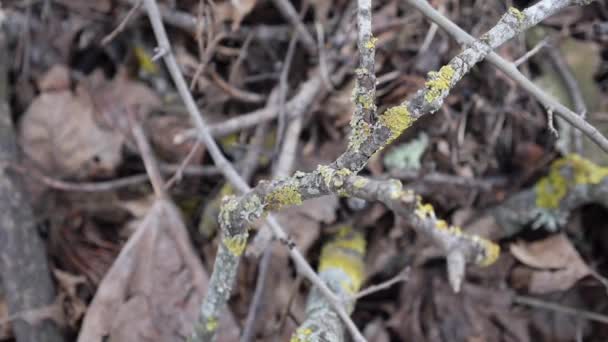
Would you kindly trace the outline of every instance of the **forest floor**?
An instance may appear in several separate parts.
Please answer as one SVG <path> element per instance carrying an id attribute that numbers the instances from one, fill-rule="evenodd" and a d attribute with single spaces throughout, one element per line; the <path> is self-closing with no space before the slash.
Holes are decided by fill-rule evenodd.
<path id="1" fill-rule="evenodd" d="M 121 285 L 128 295 L 113 302 L 113 312 L 91 311 L 93 297 L 127 240 L 140 224 L 185 225 L 203 272 L 200 279 L 207 281 L 218 245 L 217 217 L 222 196 L 233 192 L 203 146 L 196 142 L 187 111 L 155 49 L 156 41 L 142 6 L 128 0 L 52 1 L 7 1 L 1 3 L 0 12 L 9 40 L 9 100 L 18 142 L 26 161 L 13 167 L 24 180 L 48 254 L 58 299 L 52 310 L 40 310 L 35 317 L 50 318 L 60 325 L 68 341 L 76 340 L 87 314 L 96 315 L 114 341 L 164 341 L 184 335 L 197 310 L 195 291 L 203 290 L 192 270 L 192 257 L 179 248 L 184 241 L 166 234 L 130 269 L 135 271 Z M 454 293 L 447 280 L 444 259 L 429 240 L 419 236 L 383 205 L 329 195 L 277 212 L 278 219 L 313 267 L 318 263 L 322 243 L 345 224 L 365 232 L 367 244 L 364 288 L 402 276 L 401 280 L 359 299 L 351 317 L 370 342 L 407 341 L 483 342 L 506 341 L 608 341 L 608 265 L 608 209 L 592 202 L 571 211 L 559 230 L 528 226 L 506 235 L 496 223 L 480 223 L 479 218 L 522 191 L 529 190 L 548 173 L 551 162 L 573 151 L 600 165 L 608 165 L 606 154 L 555 118 L 559 139 L 552 132 L 545 107 L 489 63 L 480 63 L 458 84 L 437 113 L 424 117 L 369 162 L 363 173 L 375 178 L 397 178 L 432 204 L 440 218 L 498 241 L 502 248 L 499 260 L 488 268 L 470 268 L 460 293 Z M 357 55 L 353 0 L 292 0 L 307 38 L 302 37 L 276 4 L 282 1 L 256 0 L 227 1 L 159 0 L 177 61 L 222 150 L 251 185 L 274 176 L 283 152 L 293 155 L 287 171 L 309 171 L 335 160 L 347 147 Z M 563 11 L 496 50 L 507 61 L 525 56 L 518 69 L 572 109 L 583 101 L 588 122 L 608 134 L 608 4 L 601 1 Z M 438 69 L 463 48 L 404 1 L 388 0 L 374 3 L 373 32 L 377 38 L 376 67 L 379 111 L 399 103 L 424 86 L 426 73 Z M 311 285 L 297 273 L 284 244 L 275 241 L 262 253 L 247 249 L 229 307 L 231 321 L 226 324 L 238 334 L 245 328 L 261 268 L 266 268 L 264 289 L 256 316 L 252 341 L 286 341 L 305 316 L 305 303 Z M 511 5 L 524 9 L 531 2 L 433 0 L 432 5 L 476 38 L 492 27 Z M 137 120 L 154 151 L 170 197 L 180 211 L 180 219 L 160 211 L 153 216 L 155 197 L 138 146 L 129 129 L 132 120 Z M 0 340 L 12 341 L 11 317 L 0 292 Z M 574 91 L 565 83 L 563 73 L 571 73 L 577 81 Z M 319 86 L 311 90 L 302 86 L 313 79 Z M 148 284 L 164 284 L 150 293 Z M 341 41 L 338 51 L 329 50 Z"/>

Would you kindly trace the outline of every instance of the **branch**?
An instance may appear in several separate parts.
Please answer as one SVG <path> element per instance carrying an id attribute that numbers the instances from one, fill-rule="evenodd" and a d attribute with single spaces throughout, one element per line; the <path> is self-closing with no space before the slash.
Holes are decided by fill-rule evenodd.
<path id="1" fill-rule="evenodd" d="M 27 196 L 21 175 L 8 169 L 9 164 L 19 164 L 19 156 L 9 104 L 9 84 L 8 74 L 10 63 L 8 45 L 3 22 L 0 18 L 0 276 L 0 285 L 4 293 L 9 313 L 13 314 L 52 305 L 55 300 L 55 291 L 44 244 L 38 233 L 37 222 Z M 31 341 L 56 342 L 63 341 L 59 328 L 47 316 L 37 323 L 18 318 L 12 323 L 15 339 L 19 341 Z"/>
<path id="2" fill-rule="evenodd" d="M 486 59 L 540 101 L 548 110 L 552 110 L 566 121 L 584 133 L 604 151 L 608 152 L 608 140 L 594 127 L 577 114 L 557 101 L 537 86 L 520 72 L 513 63 L 507 61 L 494 52 L 489 52 Z M 506 17 L 513 17 L 509 21 L 513 27 L 503 27 L 497 31 L 491 30 L 479 39 L 492 49 L 496 48 L 507 40 L 533 26 L 562 9 L 572 5 L 586 5 L 593 1 L 575 0 L 556 0 L 548 1 L 544 0 L 521 12 L 514 8 L 510 8 Z M 454 37 L 461 43 L 475 45 L 484 43 L 478 41 L 429 5 L 425 0 L 406 0 L 412 5 Z M 501 21 L 505 22 L 505 17 Z"/>
<path id="3" fill-rule="evenodd" d="M 355 301 L 354 296 L 360 288 L 364 278 L 364 261 L 366 246 L 366 242 L 363 234 L 349 226 L 343 226 L 333 239 L 324 244 L 321 253 L 319 268 L 319 275 L 341 299 L 345 308 L 349 313 L 353 312 Z M 306 309 L 306 320 L 297 328 L 290 341 L 325 341 L 340 342 L 344 341 L 344 330 L 339 317 L 332 309 L 331 305 L 317 289 L 313 288 L 308 298 Z"/>
<path id="4" fill-rule="evenodd" d="M 550 231 L 555 231 L 565 224 L 569 215 L 573 210 L 586 204 L 593 203 L 608 207 L 608 168 L 599 166 L 586 159 L 575 154 L 571 154 L 552 162 L 548 175 L 542 178 L 530 189 L 519 192 L 491 211 L 490 215 L 502 228 L 501 233 L 505 236 L 514 235 L 526 227 L 538 228 L 543 227 Z"/>

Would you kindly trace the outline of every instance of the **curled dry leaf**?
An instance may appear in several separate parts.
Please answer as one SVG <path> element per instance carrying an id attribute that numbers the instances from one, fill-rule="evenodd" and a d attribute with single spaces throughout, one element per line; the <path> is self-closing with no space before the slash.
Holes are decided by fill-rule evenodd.
<path id="1" fill-rule="evenodd" d="M 43 93 L 36 98 L 25 113 L 20 125 L 20 141 L 27 156 L 35 162 L 45 171 L 61 177 L 69 177 L 84 178 L 91 175 L 102 175 L 111 173 L 121 161 L 122 136 L 116 132 L 101 128 L 94 120 L 94 110 L 89 97 L 83 94 L 74 94 L 68 90 L 48 93 Z"/>
<path id="2" fill-rule="evenodd" d="M 530 281 L 528 286 L 528 290 L 533 293 L 547 293 L 555 291 L 561 291 L 569 289 L 580 279 L 590 274 L 590 270 L 571 243 L 564 234 L 558 234 L 537 242 L 527 243 L 521 242 L 510 245 L 511 254 L 518 260 L 524 264 L 536 269 L 532 273 Z"/>

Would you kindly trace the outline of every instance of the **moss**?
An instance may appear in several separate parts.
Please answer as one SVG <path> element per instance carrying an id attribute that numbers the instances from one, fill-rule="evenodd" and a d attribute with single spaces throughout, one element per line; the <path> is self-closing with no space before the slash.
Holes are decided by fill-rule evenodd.
<path id="1" fill-rule="evenodd" d="M 311 341 L 311 336 L 313 332 L 311 328 L 300 327 L 302 328 L 298 328 L 292 336 L 290 340 L 290 342 L 307 342 Z"/>
<path id="2" fill-rule="evenodd" d="M 218 326 L 218 322 L 217 318 L 212 317 L 206 320 L 208 321 L 205 324 L 205 329 L 210 332 L 214 331 L 216 330 Z"/>
<path id="3" fill-rule="evenodd" d="M 388 143 L 392 142 L 395 139 L 404 131 L 412 125 L 414 119 L 409 112 L 406 103 L 401 105 L 395 106 L 388 109 L 380 116 L 379 121 L 386 127 L 390 129 L 391 135 L 387 142 Z"/>
<path id="4" fill-rule="evenodd" d="M 571 154 L 553 162 L 548 175 L 537 182 L 535 187 L 537 208 L 554 209 L 559 207 L 561 201 L 574 186 L 580 185 L 599 184 L 608 174 L 608 168 L 598 166 L 590 161 L 575 154 Z"/>
<path id="5" fill-rule="evenodd" d="M 374 49 L 378 40 L 379 39 L 375 37 L 371 37 L 367 42 L 365 42 L 364 46 L 369 50 L 370 50 Z"/>
<path id="6" fill-rule="evenodd" d="M 336 235 L 333 240 L 325 244 L 321 252 L 319 268 L 319 272 L 335 269 L 341 270 L 348 277 L 340 282 L 343 289 L 352 294 L 356 293 L 361 287 L 364 277 L 364 257 L 366 246 L 366 242 L 363 236 L 360 232 L 354 230 L 349 226 L 344 226 Z"/>
<path id="7" fill-rule="evenodd" d="M 302 203 L 302 199 L 297 185 L 292 183 L 287 184 L 283 185 L 276 188 L 266 195 L 265 200 L 270 210 L 275 210 L 288 205 L 297 205 Z"/>
<path id="8" fill-rule="evenodd" d="M 425 100 L 430 103 L 434 102 L 436 100 L 446 91 L 450 89 L 451 83 L 455 72 L 452 66 L 448 64 L 444 66 L 437 72 L 429 72 L 428 76 L 428 80 L 425 84 L 427 91 L 425 95 Z"/>
<path id="9" fill-rule="evenodd" d="M 243 251 L 244 251 L 247 244 L 248 233 L 239 234 L 234 236 L 228 237 L 223 237 L 222 241 L 224 245 L 233 255 L 238 256 L 242 255 Z"/>
<path id="10" fill-rule="evenodd" d="M 516 8 L 514 7 L 510 7 L 508 11 L 508 12 L 516 18 L 519 24 L 521 24 L 525 18 L 525 14 Z"/>

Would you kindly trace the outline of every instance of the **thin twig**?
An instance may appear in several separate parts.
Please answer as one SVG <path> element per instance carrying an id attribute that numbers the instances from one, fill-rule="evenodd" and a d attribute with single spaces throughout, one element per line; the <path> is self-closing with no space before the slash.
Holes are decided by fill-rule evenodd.
<path id="1" fill-rule="evenodd" d="M 265 250 L 259 264 L 259 270 L 257 278 L 253 297 L 245 323 L 240 341 L 243 342 L 248 342 L 252 340 L 254 336 L 256 326 L 256 319 L 259 315 L 262 305 L 262 300 L 266 286 L 266 279 L 268 274 L 269 266 L 272 255 L 272 246 L 271 246 Z"/>
<path id="2" fill-rule="evenodd" d="M 605 324 L 608 324 L 608 316 L 593 312 L 585 310 L 578 309 L 558 304 L 545 301 L 535 298 L 527 296 L 515 295 L 513 298 L 513 302 L 515 303 L 548 310 L 555 311 L 564 314 L 573 315 L 578 318 L 583 318 L 588 320 L 597 322 Z"/>
<path id="3" fill-rule="evenodd" d="M 524 55 L 517 59 L 514 63 L 515 67 L 520 65 L 529 59 L 540 51 L 543 47 L 547 46 L 548 40 L 549 39 L 545 38 L 535 45 L 531 50 L 527 51 Z"/>
<path id="4" fill-rule="evenodd" d="M 317 45 L 314 39 L 306 27 L 303 23 L 298 13 L 295 9 L 290 1 L 286 0 L 273 0 L 274 4 L 281 13 L 290 23 L 295 28 L 298 33 L 299 38 L 298 39 L 302 42 L 308 53 L 314 56 L 317 53 L 316 48 Z"/>
<path id="5" fill-rule="evenodd" d="M 185 157 L 169 180 L 165 183 L 165 189 L 170 189 L 175 183 L 180 182 L 183 176 L 185 170 L 188 165 L 196 155 L 201 147 L 200 141 L 199 143 L 198 141 L 194 143 L 186 157 Z"/>
<path id="6" fill-rule="evenodd" d="M 383 290 L 389 288 L 395 284 L 401 282 L 406 282 L 409 278 L 408 274 L 409 270 L 405 270 L 394 277 L 382 283 L 370 286 L 359 292 L 352 299 L 358 299 Z"/>
<path id="7" fill-rule="evenodd" d="M 138 0 L 132 7 L 127 14 L 121 21 L 117 27 L 109 34 L 102 39 L 101 45 L 106 45 L 110 42 L 120 33 L 124 30 L 127 24 L 131 19 L 138 11 L 142 4 L 142 0 Z"/>

